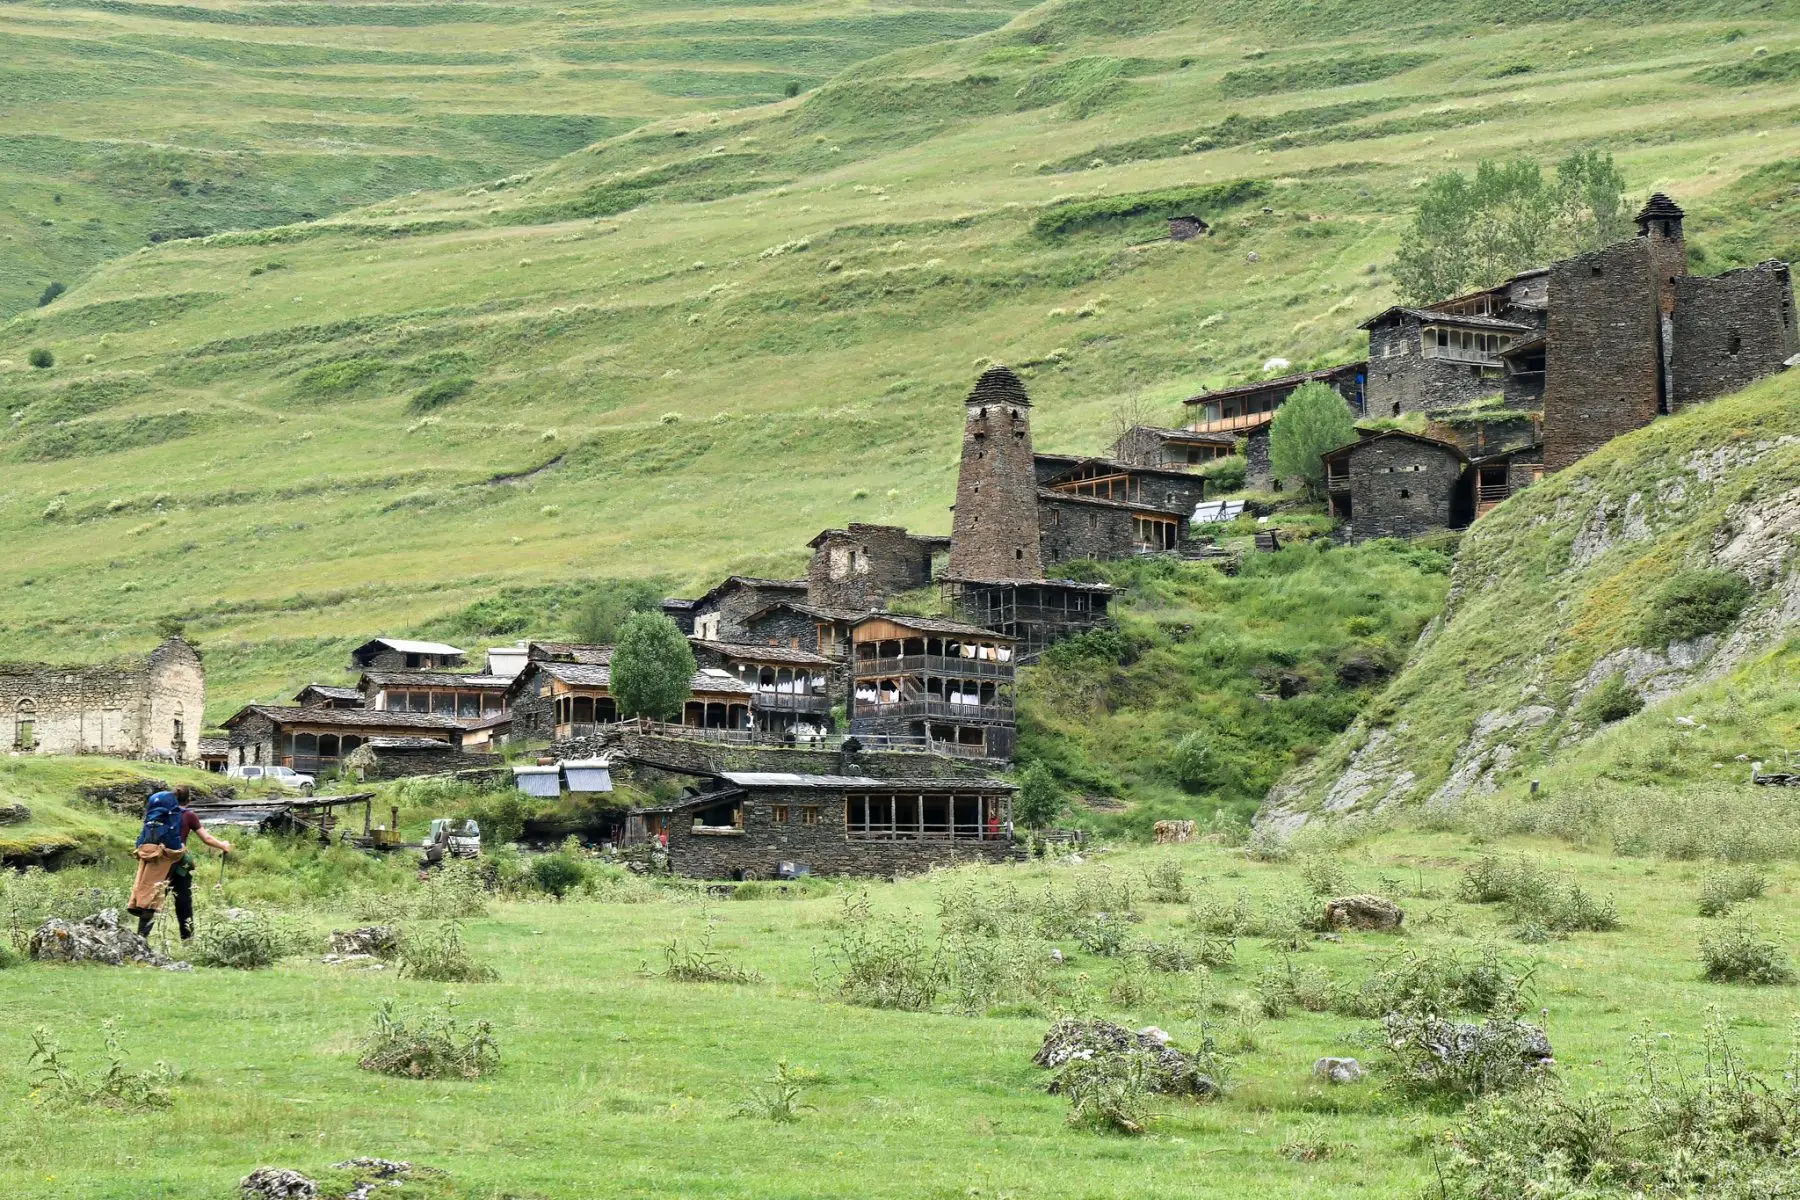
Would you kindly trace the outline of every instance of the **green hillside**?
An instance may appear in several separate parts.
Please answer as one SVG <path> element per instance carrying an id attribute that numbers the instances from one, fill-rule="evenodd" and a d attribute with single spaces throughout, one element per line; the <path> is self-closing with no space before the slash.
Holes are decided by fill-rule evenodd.
<path id="1" fill-rule="evenodd" d="M 1074 450 L 1102 447 L 1111 410 L 1134 395 L 1171 423 L 1191 389 L 1252 375 L 1272 356 L 1303 367 L 1357 352 L 1356 321 L 1393 298 L 1385 270 L 1417 186 L 1432 171 L 1488 155 L 1558 156 L 1581 145 L 1611 148 L 1635 191 L 1678 196 L 1708 270 L 1795 253 L 1799 97 L 1792 4 L 1634 5 L 1627 24 L 1610 4 L 1528 5 L 1506 25 L 1463 3 L 1413 18 L 1373 3 L 1104 5 L 1046 4 L 989 33 L 897 51 L 850 66 L 801 99 L 732 111 L 684 111 L 526 172 L 495 165 L 484 184 L 402 196 L 314 222 L 162 244 L 113 257 L 61 299 L 0 325 L 0 539 L 0 612 L 11 654 L 90 658 L 153 642 L 158 621 L 177 616 L 214 655 L 214 709 L 274 687 L 348 637 L 440 624 L 504 587 L 575 584 L 591 576 L 657 576 L 691 589 L 729 568 L 775 574 L 796 568 L 812 531 L 855 518 L 947 529 L 959 397 L 990 358 L 1021 367 L 1036 400 L 1039 445 Z M 637 108 L 589 96 L 570 59 L 555 81 L 492 85 L 489 109 L 546 108 L 635 121 L 699 106 L 620 82 Z M 499 38 L 451 24 L 332 33 L 359 45 L 503 55 L 554 28 L 557 63 L 579 38 L 523 15 Z M 714 53 L 680 13 L 655 9 L 641 55 Z M 248 44 L 324 33 L 194 20 L 181 36 Z M 143 22 L 133 11 L 7 6 L 6 20 Z M 92 113 L 177 114 L 184 104 L 135 85 Z M 1190 209 L 1215 221 L 1215 237 L 1179 246 L 1162 239 L 1164 216 Z M 439 122 L 406 119 L 439 161 L 467 158 Z M 768 6 L 719 20 L 744 42 L 746 21 L 826 20 Z M 962 20 L 965 10 L 923 10 L 896 23 Z M 277 68 L 236 66 L 266 96 Z M 254 104 L 220 105 L 217 119 L 236 129 Z M 46 104 L 30 126 L 62 120 L 72 107 Z M 430 112 L 459 111 L 449 82 Z M 808 84 L 845 65 L 820 59 Z M 848 32 L 876 16 L 839 13 Z M 339 124 L 391 118 L 332 113 Z"/>
<path id="2" fill-rule="evenodd" d="M 1538 801 L 1561 802 L 1559 821 L 1586 804 L 1590 824 L 1619 804 L 1663 807 L 1672 786 L 1701 805 L 1709 787 L 1743 791 L 1754 761 L 1776 770 L 1800 744 L 1800 648 L 1795 629 L 1794 537 L 1800 517 L 1800 378 L 1788 372 L 1739 394 L 1656 422 L 1518 495 L 1473 526 L 1463 539 L 1444 614 L 1428 628 L 1402 674 L 1337 742 L 1278 786 L 1261 816 L 1277 828 L 1292 828 L 1318 812 L 1363 815 L 1422 803 L 1434 811 L 1492 800 L 1497 811 L 1519 808 L 1538 779 Z"/>
<path id="3" fill-rule="evenodd" d="M 853 63 L 892 49 L 978 33 L 1006 23 L 1017 3 L 864 5 L 841 2 L 730 5 L 493 3 L 139 2 L 135 0 L 23 0 L 0 8 L 0 222 L 0 317 L 28 308 L 53 280 L 73 285 L 97 264 L 154 241 L 308 220 L 421 189 L 455 187 L 518 173 L 608 136 L 669 116 L 760 104 L 812 87 Z"/>

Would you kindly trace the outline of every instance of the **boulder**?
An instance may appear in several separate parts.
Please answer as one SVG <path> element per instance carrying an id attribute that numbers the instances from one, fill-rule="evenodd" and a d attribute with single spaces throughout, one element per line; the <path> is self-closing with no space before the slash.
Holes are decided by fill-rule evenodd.
<path id="1" fill-rule="evenodd" d="M 1398 929 L 1404 920 L 1403 910 L 1396 903 L 1383 897 L 1365 894 L 1336 898 L 1326 902 L 1324 910 L 1324 922 L 1327 928 L 1387 931 Z"/>
<path id="2" fill-rule="evenodd" d="M 1156 1069 L 1152 1090 L 1160 1093 L 1207 1098 L 1217 1095 L 1220 1089 L 1213 1079 L 1202 1072 L 1190 1057 L 1166 1043 L 1167 1034 L 1153 1027 L 1135 1033 L 1119 1025 L 1100 1019 L 1062 1018 L 1051 1027 L 1033 1061 L 1039 1067 L 1057 1070 L 1073 1060 L 1093 1058 L 1097 1055 L 1141 1052 L 1148 1056 Z M 1058 1084 L 1053 1080 L 1047 1090 L 1058 1091 Z"/>
<path id="3" fill-rule="evenodd" d="M 315 1182 L 297 1171 L 284 1168 L 258 1167 L 240 1181 L 240 1192 L 244 1200 L 315 1200 L 319 1193 Z"/>
<path id="4" fill-rule="evenodd" d="M 23 803 L 15 802 L 0 804 L 0 825 L 24 823 L 31 818 L 31 809 Z"/>
<path id="5" fill-rule="evenodd" d="M 342 957 L 363 956 L 387 958 L 392 956 L 397 949 L 398 941 L 397 931 L 392 927 L 378 925 L 346 930 L 333 930 L 329 936 L 329 949 L 331 954 Z"/>
<path id="6" fill-rule="evenodd" d="M 1153 830 L 1155 844 L 1170 844 L 1187 842 L 1194 838 L 1196 831 L 1196 822 L 1192 820 L 1159 820 L 1154 823 Z"/>
<path id="7" fill-rule="evenodd" d="M 50 962 L 96 962 L 118 966 L 134 962 L 174 971 L 191 970 L 190 964 L 169 959 L 153 950 L 135 931 L 120 927 L 117 910 L 107 908 L 77 923 L 52 917 L 34 931 L 28 942 L 28 952 L 34 960 Z"/>
<path id="8" fill-rule="evenodd" d="M 1535 1024 L 1497 1016 L 1484 1023 L 1457 1022 L 1434 1018 L 1422 1019 L 1392 1012 L 1383 1018 L 1384 1034 L 1390 1047 L 1399 1050 L 1411 1045 L 1424 1052 L 1426 1065 L 1418 1070 L 1420 1075 L 1433 1076 L 1446 1072 L 1458 1076 L 1479 1068 L 1484 1060 L 1495 1061 L 1494 1055 L 1516 1053 L 1527 1069 L 1534 1070 L 1555 1065 L 1553 1050 L 1544 1030 Z"/>
<path id="9" fill-rule="evenodd" d="M 1316 1060 L 1312 1070 L 1314 1076 L 1336 1084 L 1347 1084 L 1361 1079 L 1364 1073 L 1358 1061 L 1354 1058 L 1323 1057 Z"/>

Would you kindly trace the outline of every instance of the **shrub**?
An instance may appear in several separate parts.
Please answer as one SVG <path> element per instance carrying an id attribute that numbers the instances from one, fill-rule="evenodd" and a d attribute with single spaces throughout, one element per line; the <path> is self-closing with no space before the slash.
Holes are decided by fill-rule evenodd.
<path id="1" fill-rule="evenodd" d="M 28 351 L 27 360 L 31 367 L 39 369 L 47 369 L 54 366 L 55 360 L 53 352 L 47 348 L 41 347 L 35 347 Z"/>
<path id="2" fill-rule="evenodd" d="M 1105 957 L 1114 957 L 1124 952 L 1127 942 L 1127 931 L 1125 921 L 1113 913 L 1101 912 L 1093 915 L 1076 933 L 1077 942 L 1086 952 Z"/>
<path id="3" fill-rule="evenodd" d="M 920 1011 L 931 1008 L 949 978 L 942 948 L 928 946 L 916 925 L 910 921 L 882 922 L 871 920 L 865 899 L 847 900 L 844 918 L 846 927 L 830 953 L 839 970 L 837 993 L 845 1002 L 866 1007 Z"/>
<path id="4" fill-rule="evenodd" d="M 1052 202 L 1032 223 L 1032 232 L 1044 238 L 1057 238 L 1087 231 L 1123 227 L 1135 221 L 1164 221 L 1173 216 L 1191 214 L 1208 217 L 1225 209 L 1263 197 L 1269 189 L 1265 182 L 1253 180 L 1234 180 L 1221 183 L 1118 195 L 1094 199 L 1070 199 Z"/>
<path id="5" fill-rule="evenodd" d="M 1187 792 L 1201 792 L 1214 783 L 1220 763 L 1210 736 L 1202 730 L 1194 730 L 1183 736 L 1177 743 L 1169 758 L 1169 769 L 1176 782 Z"/>
<path id="6" fill-rule="evenodd" d="M 681 982 L 751 983 L 760 981 L 760 975 L 734 963 L 712 947 L 713 936 L 717 926 L 717 917 L 708 906 L 702 910 L 702 930 L 698 939 L 690 942 L 678 936 L 665 945 L 665 966 L 660 975 L 664 978 Z"/>
<path id="7" fill-rule="evenodd" d="M 51 281 L 41 293 L 37 301 L 37 306 L 41 308 L 49 305 L 66 291 L 65 285 L 59 281 Z"/>
<path id="8" fill-rule="evenodd" d="M 1308 855 L 1301 861 L 1300 868 L 1302 877 L 1311 895 L 1320 897 L 1344 895 L 1349 889 L 1348 875 L 1341 863 L 1327 855 Z"/>
<path id="9" fill-rule="evenodd" d="M 1675 641 L 1686 641 L 1725 630 L 1737 620 L 1751 599 L 1752 591 L 1749 582 L 1734 572 L 1709 569 L 1680 571 L 1671 577 L 1650 597 L 1637 629 L 1637 643 L 1650 649 L 1661 649 Z"/>
<path id="10" fill-rule="evenodd" d="M 1755 985 L 1787 985 L 1796 982 L 1796 976 L 1788 956 L 1777 943 L 1764 938 L 1758 926 L 1745 915 L 1740 914 L 1715 934 L 1703 934 L 1700 940 L 1699 953 L 1706 979 L 1713 982 L 1734 982 Z"/>
<path id="11" fill-rule="evenodd" d="M 560 901 L 571 891 L 578 889 L 587 878 L 586 864 L 563 849 L 533 857 L 527 873 L 531 883 L 537 890 Z"/>
<path id="12" fill-rule="evenodd" d="M 1001 1004 L 1017 1006 L 1038 1016 L 1037 1002 L 1050 1000 L 1065 993 L 1068 978 L 1041 940 L 1011 933 L 1000 937 L 953 936 L 945 942 L 945 979 L 957 1011 L 972 1015 L 990 1011 Z"/>
<path id="13" fill-rule="evenodd" d="M 1271 1019 L 1285 1018 L 1294 1006 L 1310 1012 L 1330 1012 L 1336 1005 L 1337 985 L 1328 972 L 1321 969 L 1296 967 L 1290 956 L 1284 955 L 1281 964 L 1267 964 L 1252 985 L 1261 1014 Z"/>
<path id="14" fill-rule="evenodd" d="M 1754 866 L 1743 866 L 1708 873 L 1703 879 L 1698 904 L 1699 915 L 1706 917 L 1723 917 L 1738 903 L 1759 898 L 1763 895 L 1768 883 L 1767 877 L 1762 870 Z"/>
<path id="15" fill-rule="evenodd" d="M 733 1115 L 740 1117 L 754 1117 L 780 1123 L 790 1123 L 797 1120 L 801 1111 L 812 1109 L 813 1105 L 800 1103 L 800 1099 L 809 1084 L 802 1076 L 791 1070 L 785 1061 L 778 1061 L 772 1074 L 759 1086 L 752 1086 L 748 1095 L 736 1108 Z"/>
<path id="16" fill-rule="evenodd" d="M 1164 973 L 1183 973 L 1193 971 L 1200 961 L 1196 952 L 1180 942 L 1162 942 L 1147 940 L 1133 944 L 1130 948 L 1132 954 L 1142 961 L 1149 970 Z"/>
<path id="17" fill-rule="evenodd" d="M 1210 496 L 1237 491 L 1244 488 L 1247 480 L 1248 467 L 1247 460 L 1242 454 L 1233 454 L 1214 459 L 1199 471 L 1205 480 L 1206 494 Z"/>
<path id="18" fill-rule="evenodd" d="M 1139 1050 L 1101 1052 L 1071 1059 L 1059 1070 L 1053 1089 L 1065 1095 L 1070 1103 L 1069 1124 L 1132 1135 L 1143 1134 L 1150 1121 L 1150 1095 L 1158 1067 L 1147 1051 Z"/>
<path id="19" fill-rule="evenodd" d="M 452 920 L 428 930 L 402 930 L 398 947 L 399 973 L 401 977 L 439 982 L 487 982 L 498 978 L 497 972 L 490 966 L 477 962 L 469 953 L 463 940 L 460 922 Z"/>
<path id="20" fill-rule="evenodd" d="M 1035 829 L 1048 827 L 1060 816 L 1063 808 L 1063 797 L 1051 772 L 1042 763 L 1031 763 L 1019 775 L 1019 790 L 1013 802 L 1013 817 L 1022 828 Z"/>
<path id="21" fill-rule="evenodd" d="M 1145 880 L 1146 886 L 1144 895 L 1146 900 L 1153 903 L 1186 903 L 1190 897 L 1181 863 L 1173 859 L 1165 859 L 1146 872 Z"/>
<path id="22" fill-rule="evenodd" d="M 25 1062 L 31 1078 L 31 1097 L 40 1104 L 93 1105 L 129 1111 L 172 1106 L 171 1086 L 179 1079 L 179 1072 L 160 1060 L 147 1070 L 131 1071 L 127 1066 L 114 1019 L 101 1022 L 107 1066 L 86 1073 L 69 1062 L 61 1045 L 47 1028 L 39 1025 L 32 1033 L 33 1047 Z"/>
<path id="23" fill-rule="evenodd" d="M 417 414 L 430 412 L 447 405 L 469 393 L 474 388 L 475 380 L 465 375 L 436 379 L 414 392 L 408 403 L 407 411 Z"/>
<path id="24" fill-rule="evenodd" d="M 490 1022 L 481 1019 L 467 1026 L 455 1017 L 456 1000 L 447 996 L 442 1008 L 414 1013 L 400 1012 L 391 998 L 379 1004 L 372 1029 L 363 1041 L 358 1065 L 365 1070 L 399 1077 L 473 1079 L 492 1073 L 500 1064 L 499 1050 Z"/>
<path id="25" fill-rule="evenodd" d="M 1381 1026 L 1383 1046 L 1405 1089 L 1420 1092 L 1442 1092 L 1471 1098 L 1519 1089 L 1542 1074 L 1549 1060 L 1549 1046 L 1541 1030 L 1510 1015 L 1496 1015 L 1479 1024 L 1461 1024 L 1446 1020 L 1424 1007 L 1408 1007 L 1384 1015 Z"/>
<path id="26" fill-rule="evenodd" d="M 1514 1014 L 1528 1006 L 1534 969 L 1502 954 L 1498 945 L 1491 942 L 1472 954 L 1449 949 L 1422 953 L 1407 948 L 1393 954 L 1355 991 L 1341 991 L 1337 1008 L 1346 1015 L 1375 1018 L 1396 1011 L 1415 1011 L 1441 1016 L 1459 1012 Z"/>
<path id="27" fill-rule="evenodd" d="M 250 912 L 233 918 L 208 921 L 202 924 L 195 938 L 191 960 L 201 966 L 249 970 L 269 967 L 288 952 L 288 940 L 266 915 Z"/>

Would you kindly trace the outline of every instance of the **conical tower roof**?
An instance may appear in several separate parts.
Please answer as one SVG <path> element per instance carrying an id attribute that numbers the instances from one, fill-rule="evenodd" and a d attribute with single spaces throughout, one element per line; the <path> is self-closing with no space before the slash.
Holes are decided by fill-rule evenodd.
<path id="1" fill-rule="evenodd" d="M 1031 406 L 1024 384 L 1011 369 L 1001 364 L 995 364 L 984 371 L 978 379 L 968 397 L 968 403 L 1022 406 Z"/>
<path id="2" fill-rule="evenodd" d="M 1659 192 L 1650 196 L 1643 209 L 1637 214 L 1636 221 L 1641 227 L 1651 220 L 1671 219 L 1680 220 L 1685 216 L 1684 211 L 1666 194 Z"/>

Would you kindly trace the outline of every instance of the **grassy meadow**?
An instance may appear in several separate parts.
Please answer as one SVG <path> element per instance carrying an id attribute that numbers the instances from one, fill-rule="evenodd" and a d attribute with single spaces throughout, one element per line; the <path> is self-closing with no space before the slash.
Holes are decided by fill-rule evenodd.
<path id="1" fill-rule="evenodd" d="M 691 592 L 729 569 L 777 575 L 797 569 L 812 531 L 854 519 L 947 530 L 960 397 L 983 363 L 1004 359 L 1027 376 L 1043 448 L 1097 450 L 1121 400 L 1172 424 L 1187 393 L 1254 375 L 1273 357 L 1304 367 L 1361 352 L 1356 322 L 1394 298 L 1386 268 L 1416 187 L 1434 170 L 1517 153 L 1549 161 L 1578 146 L 1611 149 L 1636 193 L 1662 188 L 1683 202 L 1706 271 L 1794 252 L 1792 14 L 1781 4 L 1636 5 L 1627 23 L 1609 6 L 1533 6 L 1506 25 L 1455 4 L 1400 30 L 1391 9 L 1358 1 L 1319 6 L 1046 4 L 990 32 L 806 68 L 802 95 L 739 109 L 618 88 L 586 95 L 565 52 L 578 42 L 670 70 L 676 50 L 725 54 L 678 9 L 614 14 L 645 33 L 578 39 L 556 13 L 440 5 L 443 22 L 389 30 L 354 6 L 330 6 L 338 25 L 288 28 L 306 6 L 239 6 L 245 24 L 200 19 L 227 9 L 10 5 L 1 20 L 56 25 L 186 24 L 133 53 L 173 54 L 166 41 L 321 43 L 534 58 L 547 76 L 467 107 L 575 111 L 648 123 L 525 170 L 514 157 L 462 182 L 270 228 L 234 217 L 216 234 L 109 256 L 64 296 L 0 325 L 0 538 L 0 619 L 14 656 L 91 658 L 152 643 L 158 621 L 177 617 L 213 655 L 215 710 L 267 693 L 331 643 L 440 623 L 505 589 L 649 575 Z M 837 15 L 770 7 L 713 13 L 744 55 L 811 22 L 837 21 L 860 54 L 877 32 L 978 18 L 963 8 Z M 272 92 L 319 92 L 296 74 L 328 67 L 238 64 L 220 122 L 254 124 Z M 183 121 L 187 106 L 110 73 L 121 99 L 92 106 Z M 401 124 L 433 154 L 451 154 L 441 121 L 347 112 L 332 121 Z M 1215 236 L 1183 245 L 1162 240 L 1170 205 L 1207 215 Z M 457 82 L 416 92 L 432 113 L 456 108 Z M 383 77 L 363 90 L 411 87 L 404 70 L 330 64 Z M 504 15 L 502 34 L 474 36 L 454 18 Z M 58 121 L 75 106 L 46 102 L 28 124 Z M 416 67 L 443 75 L 503 68 Z"/>
<path id="2" fill-rule="evenodd" d="M 0 1031 L 0 1170 L 10 1195 L 44 1198 L 226 1197 L 255 1165 L 290 1165 L 314 1174 L 354 1154 L 402 1158 L 450 1173 L 429 1195 L 534 1198 L 605 1196 L 1436 1196 L 1437 1169 L 1451 1160 L 1461 1098 L 1407 1092 L 1351 1007 L 1368 978 L 1412 955 L 1438 962 L 1494 956 L 1508 973 L 1528 974 L 1527 1019 L 1544 1021 L 1570 1098 L 1617 1093 L 1635 1078 L 1634 1034 L 1668 1032 L 1691 1068 L 1712 1007 L 1753 1071 L 1778 1073 L 1788 1049 L 1796 989 L 1703 982 L 1696 947 L 1727 922 L 1697 915 L 1697 897 L 1720 852 L 1764 859 L 1765 895 L 1738 906 L 1771 932 L 1798 916 L 1792 844 L 1708 840 L 1724 820 L 1686 831 L 1699 840 L 1683 858 L 1621 856 L 1604 837 L 1570 842 L 1485 826 L 1478 815 L 1285 849 L 1271 862 L 1219 844 L 1089 851 L 1087 861 L 953 869 L 898 883 L 813 881 L 790 892 L 764 883 L 718 898 L 598 871 L 586 891 L 559 903 L 525 893 L 494 897 L 462 924 L 471 955 L 499 972 L 495 982 L 447 985 L 318 962 L 323 932 L 384 916 L 415 928 L 437 926 L 403 868 L 271 842 L 243 847 L 222 892 L 207 858 L 203 926 L 227 903 L 280 915 L 293 952 L 270 969 L 197 968 L 193 973 L 16 963 L 0 972 L 0 1005 L 22 1016 Z M 1211 1104 L 1160 1099 L 1147 1134 L 1136 1139 L 1075 1126 L 1030 1060 L 1053 1016 L 1065 1011 L 1163 1027 L 1186 1050 L 1210 1036 L 1227 1061 L 1225 1096 Z M 1024 955 L 1026 986 L 947 987 L 925 1011 L 876 1010 L 841 999 L 842 955 L 854 933 L 906 931 L 977 964 L 989 951 Z M 498 1072 L 472 1081 L 388 1078 L 357 1069 L 358 1046 L 381 999 L 435 1005 L 450 993 L 460 1018 L 491 1020 L 502 1058 Z M 130 1070 L 163 1059 L 180 1070 L 169 1110 L 119 1112 L 58 1102 L 27 1070 L 32 1027 L 47 1027 L 82 1070 L 101 1062 L 99 1021 L 117 1017 Z M 1505 905 L 1461 899 L 1469 871 L 1485 857 L 1530 863 L 1616 905 L 1619 929 L 1522 944 Z M 1079 937 L 970 933 L 981 914 L 1050 912 L 1049 895 L 1133 910 L 1122 955 L 1088 951 Z M 1405 932 L 1318 940 L 1290 924 L 1322 894 L 1388 893 L 1407 909 Z M 1176 972 L 1150 970 L 1144 944 L 1214 948 L 1234 905 L 1243 924 L 1229 964 Z M 671 943 L 691 948 L 711 924 L 713 961 L 755 973 L 744 983 L 676 982 L 662 975 Z M 738 1112 L 780 1061 L 804 1082 L 791 1123 Z M 1371 1077 L 1342 1087 L 1311 1079 L 1312 1060 L 1326 1054 L 1357 1056 Z M 127 871 L 119 862 L 55 876 L 61 886 L 123 887 Z M 12 912 L 32 881 L 12 877 Z M 1639 818 L 1680 828 L 1667 811 Z M 1740 802 L 1731 819 L 1756 823 Z M 1046 966 L 1052 945 L 1069 961 Z"/>

